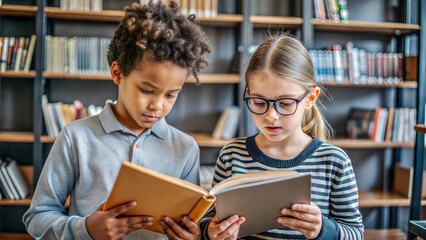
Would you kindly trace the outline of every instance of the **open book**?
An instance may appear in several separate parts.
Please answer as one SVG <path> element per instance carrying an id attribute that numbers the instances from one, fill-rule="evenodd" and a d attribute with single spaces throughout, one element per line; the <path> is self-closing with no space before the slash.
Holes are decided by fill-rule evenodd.
<path id="1" fill-rule="evenodd" d="M 233 176 L 221 182 L 208 191 L 197 185 L 184 180 L 167 175 L 124 161 L 109 197 L 104 206 L 104 211 L 132 200 L 137 201 L 137 206 L 124 214 L 127 215 L 148 215 L 154 217 L 154 224 L 146 229 L 162 233 L 160 222 L 167 215 L 176 222 L 180 222 L 181 218 L 186 214 L 193 222 L 198 222 L 216 202 L 216 211 L 220 221 L 234 214 L 246 217 L 246 222 L 241 226 L 239 237 L 279 227 L 276 219 L 280 214 L 280 209 L 290 206 L 295 203 L 310 203 L 310 174 L 300 174 L 294 171 L 267 171 Z"/>

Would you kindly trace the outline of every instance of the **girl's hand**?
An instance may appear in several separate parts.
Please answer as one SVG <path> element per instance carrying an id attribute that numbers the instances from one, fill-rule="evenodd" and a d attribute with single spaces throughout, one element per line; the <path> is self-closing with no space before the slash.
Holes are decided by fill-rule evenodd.
<path id="1" fill-rule="evenodd" d="M 153 218 L 150 216 L 143 216 L 121 217 L 119 216 L 128 210 L 136 207 L 136 202 L 132 201 L 118 206 L 107 211 L 103 211 L 103 204 L 92 214 L 86 218 L 86 227 L 89 234 L 93 239 L 112 239 L 112 240 L 125 238 L 124 237 L 128 234 L 133 231 L 145 228 L 153 224 Z"/>
<path id="2" fill-rule="evenodd" d="M 165 233 L 169 239 L 174 240 L 186 239 L 189 240 L 197 240 L 201 238 L 201 232 L 200 227 L 186 216 L 182 217 L 182 222 L 181 226 L 168 217 L 165 217 L 162 222 L 161 220 L 161 225 L 163 228 L 164 235 Z"/>
<path id="3" fill-rule="evenodd" d="M 231 216 L 224 220 L 219 223 L 217 214 L 209 224 L 208 229 L 208 235 L 210 239 L 211 240 L 215 240 L 228 239 L 233 240 L 237 239 L 238 234 L 239 230 L 241 224 L 245 222 L 245 218 L 244 217 L 240 217 L 236 215 Z"/>
<path id="4" fill-rule="evenodd" d="M 311 202 L 311 204 L 296 204 L 292 205 L 291 209 L 285 208 L 280 211 L 283 216 L 277 218 L 277 222 L 287 227 L 291 228 L 300 232 L 308 239 L 312 239 L 316 238 L 319 234 L 321 230 L 322 226 L 322 217 L 321 212 L 318 206 Z"/>

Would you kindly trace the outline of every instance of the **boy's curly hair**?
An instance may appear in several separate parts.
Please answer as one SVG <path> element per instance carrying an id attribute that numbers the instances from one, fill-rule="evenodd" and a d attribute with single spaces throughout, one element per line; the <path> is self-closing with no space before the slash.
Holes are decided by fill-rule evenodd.
<path id="1" fill-rule="evenodd" d="M 109 45 L 108 54 L 108 61 L 110 65 L 116 60 L 121 72 L 125 77 L 138 65 L 143 58 L 144 54 L 149 51 L 150 58 L 155 61 L 170 61 L 175 64 L 190 70 L 198 82 L 198 72 L 208 64 L 207 60 L 202 56 L 207 52 L 212 51 L 204 32 L 197 22 L 194 15 L 186 16 L 182 15 L 178 5 L 175 1 L 171 1 L 168 7 L 161 1 L 155 4 L 150 0 L 149 4 L 141 5 L 135 3 L 125 8 L 125 16 L 116 30 L 114 36 Z"/>

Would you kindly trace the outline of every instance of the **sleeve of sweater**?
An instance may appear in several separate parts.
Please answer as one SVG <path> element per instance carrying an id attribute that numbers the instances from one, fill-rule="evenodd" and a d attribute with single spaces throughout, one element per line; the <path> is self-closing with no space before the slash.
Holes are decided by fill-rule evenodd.
<path id="1" fill-rule="evenodd" d="M 345 162 L 341 166 L 341 168 L 337 170 L 333 180 L 330 201 L 330 212 L 329 219 L 323 219 L 323 226 L 320 234 L 319 239 L 363 239 L 364 229 L 361 215 L 359 211 L 358 200 L 358 190 L 354 173 L 350 160 L 348 157 Z"/>
<path id="2" fill-rule="evenodd" d="M 72 188 L 77 177 L 78 168 L 72 161 L 74 157 L 73 148 L 67 136 L 66 131 L 62 131 L 53 145 L 42 171 L 36 188 L 34 194 L 31 205 L 27 212 L 23 215 L 23 221 L 28 232 L 36 239 L 92 239 L 87 231 L 85 223 L 86 217 L 68 216 L 64 207 L 66 199 Z"/>

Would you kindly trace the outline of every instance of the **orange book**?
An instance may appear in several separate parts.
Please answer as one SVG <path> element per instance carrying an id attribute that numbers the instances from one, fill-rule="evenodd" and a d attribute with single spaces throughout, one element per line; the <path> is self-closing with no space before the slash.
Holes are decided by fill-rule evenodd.
<path id="1" fill-rule="evenodd" d="M 166 215 L 179 223 L 185 214 L 193 221 L 197 223 L 209 210 L 216 202 L 216 212 L 220 221 L 234 214 L 246 217 L 246 221 L 240 229 L 240 236 L 244 236 L 274 228 L 280 227 L 276 221 L 276 217 L 280 215 L 280 209 L 290 206 L 295 203 L 310 203 L 310 174 L 300 174 L 294 171 L 266 171 L 232 176 L 216 185 L 208 191 L 197 185 L 184 180 L 167 175 L 124 161 L 109 197 L 104 206 L 104 211 L 130 201 L 137 201 L 136 207 L 123 214 L 127 216 L 136 215 L 148 215 L 154 217 L 154 224 L 146 229 L 153 231 L 163 233 L 160 222 Z M 299 189 L 295 193 L 294 189 Z"/>

